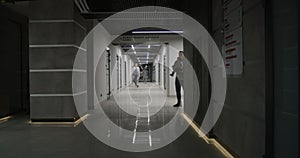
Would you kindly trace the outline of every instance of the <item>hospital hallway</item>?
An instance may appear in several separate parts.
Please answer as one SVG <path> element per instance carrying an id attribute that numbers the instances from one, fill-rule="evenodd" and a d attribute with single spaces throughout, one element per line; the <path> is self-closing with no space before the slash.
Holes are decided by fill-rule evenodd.
<path id="1" fill-rule="evenodd" d="M 164 158 L 299 158 L 299 69 L 300 27 L 299 0 L 112 0 L 0 0 L 0 158 Z"/>

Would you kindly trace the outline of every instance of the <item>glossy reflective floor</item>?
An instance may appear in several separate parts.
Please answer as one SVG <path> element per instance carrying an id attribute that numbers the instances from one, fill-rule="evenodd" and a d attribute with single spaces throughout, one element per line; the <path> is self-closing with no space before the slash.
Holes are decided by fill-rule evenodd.
<path id="1" fill-rule="evenodd" d="M 110 157 L 113 158 L 160 158 L 164 157 L 181 158 L 196 158 L 201 157 L 205 158 L 224 157 L 221 152 L 217 150 L 214 146 L 208 144 L 198 136 L 196 132 L 190 127 L 178 138 L 173 142 L 159 149 L 146 152 L 129 152 L 118 150 L 107 145 L 98 140 L 94 135 L 90 133 L 86 126 L 82 123 L 75 127 L 66 125 L 28 125 L 28 119 L 23 115 L 19 115 L 7 121 L 0 123 L 0 158 L 17 158 L 21 157 L 36 158 L 52 158 L 56 157 L 67 158 L 97 158 L 101 157 L 106 158 Z M 176 101 L 175 97 L 165 97 L 163 106 L 159 105 L 160 99 L 164 96 L 163 92 L 157 85 L 141 83 L 139 88 L 131 86 L 125 88 L 118 92 L 110 99 L 100 104 L 103 109 L 106 116 L 120 129 L 125 129 L 129 131 L 143 132 L 147 137 L 140 137 L 132 135 L 124 136 L 123 134 L 103 133 L 106 139 L 129 139 L 127 146 L 144 145 L 151 148 L 151 144 L 160 143 L 160 139 L 148 139 L 151 132 L 157 129 L 161 129 L 182 109 L 171 107 Z M 89 123 L 88 120 L 96 120 L 100 118 L 97 114 L 98 110 L 93 110 L 85 123 Z M 109 132 L 110 127 L 106 127 L 100 126 Z"/>

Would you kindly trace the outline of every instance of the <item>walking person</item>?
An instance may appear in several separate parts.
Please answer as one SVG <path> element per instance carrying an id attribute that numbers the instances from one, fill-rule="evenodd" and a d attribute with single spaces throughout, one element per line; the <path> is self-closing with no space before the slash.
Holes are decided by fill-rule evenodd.
<path id="1" fill-rule="evenodd" d="M 181 98 L 181 87 L 183 87 L 183 80 L 184 76 L 183 72 L 184 68 L 184 57 L 185 59 L 184 53 L 183 51 L 179 51 L 177 59 L 172 67 L 173 69 L 172 75 L 171 73 L 170 76 L 174 76 L 174 73 L 176 73 L 175 86 L 176 91 L 177 103 L 172 107 L 178 107 L 182 105 Z"/>
<path id="2" fill-rule="evenodd" d="M 136 87 L 139 87 L 138 82 L 138 81 L 140 77 L 140 69 L 137 63 L 136 62 L 133 68 L 133 74 L 132 72 L 133 81 Z"/>

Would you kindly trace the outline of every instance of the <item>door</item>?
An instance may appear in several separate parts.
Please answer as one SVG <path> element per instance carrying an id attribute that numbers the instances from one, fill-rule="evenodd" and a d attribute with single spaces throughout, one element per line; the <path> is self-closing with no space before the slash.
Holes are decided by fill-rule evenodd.
<path id="1" fill-rule="evenodd" d="M 107 84 L 106 82 L 107 88 L 107 97 L 109 100 L 111 93 L 111 59 L 110 50 L 107 50 L 106 53 L 106 78 Z"/>
<path id="2" fill-rule="evenodd" d="M 1 74 L 0 83 L 0 117 L 6 116 L 20 111 L 25 110 L 29 113 L 29 92 L 28 85 L 29 81 L 28 58 L 28 19 L 23 16 L 13 12 L 6 8 L 0 6 L 0 57 L 0 70 Z"/>
<path id="3" fill-rule="evenodd" d="M 126 61 L 124 61 L 124 80 L 125 84 L 124 82 L 125 86 L 127 86 L 127 68 Z"/>
<path id="4" fill-rule="evenodd" d="M 116 55 L 116 71 L 117 81 L 116 79 L 117 83 L 116 81 L 117 85 L 117 89 L 121 88 L 120 87 L 120 81 L 119 83 L 120 79 L 120 72 L 119 74 L 120 70 L 119 61 L 119 57 L 120 56 Z"/>
<path id="5" fill-rule="evenodd" d="M 166 59 L 166 55 L 164 55 L 163 58 L 163 62 L 164 66 L 163 64 L 164 68 L 163 66 L 164 73 L 163 77 L 164 81 L 164 88 L 166 91 L 167 87 L 167 76 L 168 78 L 167 70 Z"/>

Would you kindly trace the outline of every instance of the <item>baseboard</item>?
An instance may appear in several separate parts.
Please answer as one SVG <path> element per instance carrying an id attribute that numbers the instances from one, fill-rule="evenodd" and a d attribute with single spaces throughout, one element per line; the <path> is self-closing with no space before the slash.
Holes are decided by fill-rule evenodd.
<path id="1" fill-rule="evenodd" d="M 185 120 L 186 120 L 199 136 L 200 137 L 208 144 L 210 144 L 216 147 L 225 157 L 232 158 L 238 157 L 240 156 L 236 155 L 232 152 L 225 146 L 224 146 L 214 138 L 207 137 L 207 135 L 201 130 L 199 125 L 194 121 L 186 114 L 183 113 L 182 115 Z"/>
<path id="2" fill-rule="evenodd" d="M 7 121 L 13 117 L 11 116 L 5 116 L 0 118 L 0 122 L 4 122 Z"/>
<path id="3" fill-rule="evenodd" d="M 48 118 L 44 119 L 45 118 L 38 119 L 40 118 L 31 119 L 28 123 L 31 125 L 71 125 L 75 127 L 76 126 L 79 124 L 89 116 L 89 114 L 87 114 L 81 117 L 71 118 L 59 118 L 55 119 L 57 118 L 51 119 Z"/>
<path id="4" fill-rule="evenodd" d="M 211 139 L 215 139 L 221 146 L 222 144 L 222 148 L 223 146 L 233 157 L 237 158 L 241 157 L 236 153 L 229 147 L 223 142 L 222 141 L 219 137 L 218 137 L 212 132 L 209 133 L 209 138 Z"/>

